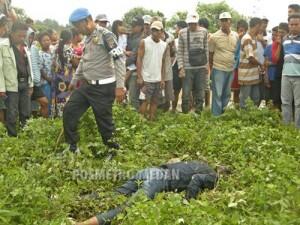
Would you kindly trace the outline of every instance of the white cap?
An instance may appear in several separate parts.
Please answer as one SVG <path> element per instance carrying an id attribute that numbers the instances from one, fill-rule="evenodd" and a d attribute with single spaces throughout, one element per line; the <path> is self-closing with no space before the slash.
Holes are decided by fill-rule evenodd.
<path id="1" fill-rule="evenodd" d="M 108 22 L 108 19 L 106 14 L 100 14 L 96 16 L 95 21 L 104 22 Z"/>
<path id="2" fill-rule="evenodd" d="M 186 22 L 187 24 L 194 23 L 198 23 L 199 17 L 200 16 L 196 13 L 189 13 L 187 16 Z"/>
<path id="3" fill-rule="evenodd" d="M 149 24 L 150 25 L 152 21 L 152 17 L 149 15 L 145 15 L 143 16 L 144 24 Z"/>
<path id="4" fill-rule="evenodd" d="M 222 19 L 231 19 L 232 18 L 230 13 L 228 12 L 224 12 L 220 14 L 219 17 L 220 21 Z"/>

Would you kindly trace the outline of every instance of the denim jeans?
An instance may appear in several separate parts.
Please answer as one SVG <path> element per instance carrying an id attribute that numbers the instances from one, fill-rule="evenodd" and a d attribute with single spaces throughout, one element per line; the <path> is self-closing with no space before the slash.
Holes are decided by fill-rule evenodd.
<path id="1" fill-rule="evenodd" d="M 240 96 L 239 94 L 240 100 L 240 106 L 241 108 L 245 108 L 246 106 L 246 102 L 247 98 L 249 98 L 253 101 L 255 105 L 259 106 L 260 100 L 260 85 L 258 84 L 254 84 L 256 85 L 241 85 L 240 88 Z"/>
<path id="2" fill-rule="evenodd" d="M 151 199 L 155 198 L 155 194 L 167 190 L 167 184 L 168 180 L 166 179 L 168 170 L 160 168 L 148 168 L 138 172 L 136 175 L 131 178 L 124 184 L 121 187 L 117 188 L 117 192 L 127 195 L 131 195 L 131 196 L 126 203 L 117 207 L 100 214 L 96 215 L 99 224 L 110 224 L 110 221 L 113 219 L 127 207 L 128 207 L 134 203 L 135 197 L 138 193 L 142 192 Z M 141 185 L 139 188 L 138 185 L 139 181 L 141 181 Z"/>
<path id="3" fill-rule="evenodd" d="M 286 124 L 290 124 L 293 120 L 293 107 L 292 105 L 294 100 L 295 108 L 295 126 L 300 129 L 300 77 L 286 76 L 282 76 L 281 92 L 282 108 L 282 114 L 283 122 Z"/>
<path id="4" fill-rule="evenodd" d="M 129 102 L 138 112 L 140 105 L 139 98 L 140 92 L 140 88 L 138 87 L 137 80 L 137 76 L 136 72 L 132 72 L 131 76 L 130 76 L 128 81 L 129 91 Z"/>
<path id="5" fill-rule="evenodd" d="M 231 84 L 233 80 L 233 71 L 228 72 L 219 70 L 217 69 L 213 69 L 212 72 L 212 78 L 211 76 L 212 82 L 212 113 L 214 116 L 218 116 L 222 114 L 224 112 L 225 108 L 228 104 L 231 96 Z"/>
<path id="6" fill-rule="evenodd" d="M 205 92 L 207 85 L 207 75 L 208 71 L 207 68 L 202 68 L 198 69 L 189 69 L 185 70 L 185 76 L 183 80 L 182 89 L 182 112 L 184 113 L 188 113 L 190 108 L 190 96 L 192 92 L 193 94 L 193 98 L 195 102 L 195 106 L 196 112 L 200 112 L 203 110 L 203 106 L 205 94 Z"/>
<path id="7" fill-rule="evenodd" d="M 152 199 L 155 197 L 155 194 L 160 192 L 166 190 L 167 186 L 167 171 L 166 169 L 158 168 L 148 168 L 138 172 L 138 173 L 127 181 L 127 182 L 117 189 L 118 192 L 128 195 L 130 195 L 134 193 L 139 189 L 140 189 L 144 192 L 146 196 Z M 142 183 L 140 187 L 138 187 L 138 181 L 142 181 Z"/>

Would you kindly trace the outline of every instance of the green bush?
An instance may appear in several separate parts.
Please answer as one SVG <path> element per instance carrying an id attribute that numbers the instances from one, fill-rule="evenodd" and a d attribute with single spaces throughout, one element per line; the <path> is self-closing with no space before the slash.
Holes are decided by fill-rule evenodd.
<path id="1" fill-rule="evenodd" d="M 196 159 L 208 161 L 211 165 L 222 164 L 229 166 L 232 170 L 232 175 L 222 178 L 214 190 L 202 193 L 198 198 L 189 202 L 185 201 L 182 193 L 161 193 L 151 202 L 143 196 L 136 201 L 134 205 L 114 220 L 112 224 L 160 224 L 164 225 L 185 224 L 300 224 L 300 173 L 300 132 L 292 127 L 282 126 L 278 113 L 263 109 L 257 109 L 251 106 L 245 111 L 229 110 L 220 117 L 212 117 L 209 112 L 203 112 L 200 116 L 192 114 L 187 115 L 166 113 L 158 115 L 157 121 L 151 122 L 145 120 L 130 108 L 115 106 L 114 111 L 116 127 L 116 140 L 122 145 L 117 156 L 113 161 L 103 160 L 108 151 L 102 143 L 98 133 L 93 115 L 91 110 L 83 117 L 80 126 L 81 141 L 79 145 L 82 151 L 81 155 L 75 156 L 66 151 L 67 145 L 60 140 L 62 125 L 61 120 L 34 119 L 29 122 L 18 138 L 6 138 L 4 127 L 0 125 L 0 224 L 22 224 L 26 225 L 43 224 L 69 224 L 69 216 L 80 221 L 119 204 L 126 199 L 115 194 L 112 190 L 125 181 L 117 179 L 86 179 L 76 176 L 76 171 L 92 171 L 96 169 L 110 171 L 116 174 L 126 171 L 136 171 L 143 168 L 162 164 L 175 156 L 187 160 Z M 98 198 L 89 198 L 89 195 L 97 193 Z"/>

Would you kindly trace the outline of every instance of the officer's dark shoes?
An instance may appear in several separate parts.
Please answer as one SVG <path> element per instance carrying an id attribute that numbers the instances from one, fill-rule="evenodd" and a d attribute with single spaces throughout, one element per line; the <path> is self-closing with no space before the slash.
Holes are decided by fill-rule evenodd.
<path id="1" fill-rule="evenodd" d="M 78 154 L 79 152 L 80 154 L 80 151 L 78 147 L 77 148 L 77 144 L 70 144 L 69 148 L 70 152 Z"/>
<path id="2" fill-rule="evenodd" d="M 118 143 L 111 141 L 107 141 L 103 143 L 109 148 L 112 149 L 116 149 L 116 150 L 120 149 L 120 145 Z"/>

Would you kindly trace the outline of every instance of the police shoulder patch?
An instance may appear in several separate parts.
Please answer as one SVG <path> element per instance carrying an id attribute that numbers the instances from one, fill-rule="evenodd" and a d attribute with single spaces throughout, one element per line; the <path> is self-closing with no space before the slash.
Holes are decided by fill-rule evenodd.
<path id="1" fill-rule="evenodd" d="M 112 32 L 108 31 L 104 31 L 103 33 L 103 37 L 105 45 L 108 51 L 109 49 L 109 51 L 117 47 L 117 41 L 115 36 Z"/>

